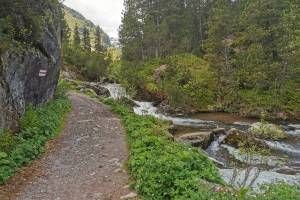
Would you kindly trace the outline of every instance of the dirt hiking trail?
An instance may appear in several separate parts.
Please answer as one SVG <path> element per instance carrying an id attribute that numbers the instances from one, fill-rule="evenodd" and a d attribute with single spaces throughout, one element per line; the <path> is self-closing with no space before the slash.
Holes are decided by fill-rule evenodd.
<path id="1" fill-rule="evenodd" d="M 25 168 L 13 178 L 5 185 L 0 187 L 0 200 L 108 200 L 127 199 L 127 196 L 136 196 L 128 189 L 129 177 L 123 168 L 125 163 L 128 158 L 128 153 L 126 145 L 125 134 L 120 121 L 107 107 L 85 96 L 70 92 L 69 97 L 72 102 L 73 109 L 68 116 L 66 125 L 60 138 L 53 141 L 48 145 L 49 152 L 38 161 L 34 162 L 32 166 Z"/>

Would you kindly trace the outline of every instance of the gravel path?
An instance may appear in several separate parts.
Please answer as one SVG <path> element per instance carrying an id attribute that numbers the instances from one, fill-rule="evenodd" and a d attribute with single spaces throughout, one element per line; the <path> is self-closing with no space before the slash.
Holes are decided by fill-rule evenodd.
<path id="1" fill-rule="evenodd" d="M 114 200 L 131 193 L 128 187 L 129 178 L 127 174 L 123 169 L 125 163 L 128 157 L 124 132 L 119 119 L 105 106 L 100 104 L 89 98 L 79 94 L 71 93 L 70 97 L 73 107 L 73 111 L 69 114 L 67 124 L 60 139 L 50 143 L 49 151 L 46 156 L 21 172 L 14 177 L 7 185 L 0 187 L 0 199 L 3 200 L 102 200 Z"/>

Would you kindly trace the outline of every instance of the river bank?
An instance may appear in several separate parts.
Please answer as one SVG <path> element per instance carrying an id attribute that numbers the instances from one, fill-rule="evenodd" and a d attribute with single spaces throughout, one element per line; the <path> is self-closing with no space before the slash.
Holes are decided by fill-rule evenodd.
<path id="1" fill-rule="evenodd" d="M 172 135 L 170 137 L 177 141 L 182 136 L 192 134 L 207 133 L 210 139 L 203 149 L 211 160 L 219 167 L 219 171 L 224 181 L 228 183 L 239 187 L 242 183 L 246 186 L 251 186 L 254 190 L 258 191 L 259 185 L 266 183 L 271 183 L 279 181 L 283 181 L 292 184 L 300 184 L 300 125 L 296 123 L 289 123 L 285 121 L 277 121 L 276 125 L 286 132 L 287 138 L 281 140 L 263 139 L 259 139 L 267 148 L 269 155 L 262 157 L 252 155 L 250 161 L 239 149 L 223 142 L 233 129 L 243 132 L 246 138 L 248 137 L 248 131 L 251 126 L 260 120 L 256 118 L 243 117 L 226 113 L 206 113 L 186 115 L 179 115 L 173 116 L 166 113 L 162 113 L 155 103 L 151 102 L 146 102 L 133 100 L 128 97 L 124 88 L 117 84 L 105 83 L 101 83 L 101 88 L 106 88 L 109 93 L 110 98 L 117 100 L 125 97 L 128 104 L 135 114 L 143 116 L 152 116 L 156 118 L 171 122 L 172 126 L 171 131 Z M 213 134 L 215 129 L 219 129 L 223 130 L 223 134 Z"/>
<path id="2" fill-rule="evenodd" d="M 225 132 L 225 136 L 215 135 L 208 147 L 204 149 L 208 155 L 210 157 L 216 160 L 219 166 L 221 162 L 220 172 L 224 180 L 229 183 L 232 182 L 232 177 L 236 170 L 238 170 L 239 175 L 235 177 L 236 185 L 245 180 L 244 179 L 246 169 L 250 167 L 251 171 L 247 180 L 249 179 L 248 186 L 251 179 L 255 181 L 251 185 L 256 191 L 261 183 L 271 183 L 275 181 L 283 181 L 292 184 L 300 184 L 300 124 L 276 120 L 272 122 L 281 127 L 288 133 L 288 137 L 285 139 L 280 141 L 272 140 L 264 140 L 270 150 L 268 157 L 263 158 L 274 164 L 258 168 L 260 170 L 258 178 L 255 177 L 255 171 L 259 166 L 254 163 L 251 163 L 245 166 L 244 155 L 233 147 L 222 143 L 228 134 L 228 131 L 232 128 L 243 131 L 247 131 L 251 126 L 251 125 L 260 121 L 258 118 L 242 117 L 238 115 L 225 113 L 209 113 L 185 114 L 173 116 L 162 112 L 154 103 L 150 102 L 134 101 L 135 105 L 133 108 L 134 112 L 139 115 L 149 115 L 154 117 L 172 122 L 174 126 L 173 125 L 172 133 L 175 139 L 183 135 L 200 132 L 208 132 L 218 128 L 223 128 Z M 115 84 L 106 84 L 104 85 L 110 92 L 112 98 L 116 99 L 122 96 L 126 95 L 126 91 L 119 85 Z"/>

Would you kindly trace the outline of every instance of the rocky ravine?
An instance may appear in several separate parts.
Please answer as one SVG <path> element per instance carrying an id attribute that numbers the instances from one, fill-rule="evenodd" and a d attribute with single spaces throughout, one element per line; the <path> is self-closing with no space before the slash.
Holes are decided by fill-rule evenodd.
<path id="1" fill-rule="evenodd" d="M 16 32 L 17 32 L 10 44 L 8 48 L 0 49 L 0 129 L 9 128 L 14 130 L 18 130 L 19 118 L 24 113 L 26 104 L 38 105 L 45 102 L 53 97 L 56 87 L 58 81 L 61 61 L 61 11 L 58 3 L 47 4 L 42 1 L 20 2 L 14 6 L 14 2 L 4 1 L 0 6 L 1 8 L 0 19 L 9 16 L 12 20 L 12 24 Z M 28 20 L 27 18 L 29 9 L 31 15 L 35 16 L 40 22 L 36 36 L 32 35 L 22 38 L 20 32 L 25 29 L 24 27 L 28 26 Z M 24 6 L 24 9 L 19 9 L 17 13 L 10 10 L 18 6 Z M 47 71 L 44 77 L 39 76 L 40 70 L 45 70 Z M 33 32 L 36 30 L 29 30 Z"/>

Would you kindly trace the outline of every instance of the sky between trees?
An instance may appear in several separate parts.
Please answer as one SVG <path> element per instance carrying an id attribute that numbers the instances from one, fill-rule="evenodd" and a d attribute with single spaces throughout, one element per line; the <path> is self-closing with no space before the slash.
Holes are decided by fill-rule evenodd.
<path id="1" fill-rule="evenodd" d="M 121 19 L 123 7 L 123 0 L 69 0 L 65 0 L 64 4 L 76 10 L 82 14 L 88 19 L 90 20 L 97 25 L 100 25 L 103 29 L 106 32 L 112 37 L 118 37 L 118 29 L 121 23 Z"/>

